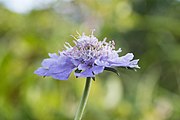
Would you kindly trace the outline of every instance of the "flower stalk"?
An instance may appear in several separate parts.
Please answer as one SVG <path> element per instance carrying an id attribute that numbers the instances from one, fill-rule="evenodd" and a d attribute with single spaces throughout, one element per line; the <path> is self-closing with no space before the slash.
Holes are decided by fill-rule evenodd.
<path id="1" fill-rule="evenodd" d="M 81 98 L 81 100 L 78 108 L 75 116 L 74 120 L 81 120 L 82 118 L 83 113 L 87 102 L 90 91 L 91 84 L 92 80 L 91 77 L 87 77 L 86 80 L 86 81 L 83 94 Z"/>

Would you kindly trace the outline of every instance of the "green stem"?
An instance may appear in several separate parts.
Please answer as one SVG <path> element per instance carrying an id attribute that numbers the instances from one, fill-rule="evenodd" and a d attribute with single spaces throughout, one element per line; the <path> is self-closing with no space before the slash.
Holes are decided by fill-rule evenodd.
<path id="1" fill-rule="evenodd" d="M 80 104 L 76 113 L 74 120 L 81 120 L 82 118 L 83 113 L 87 102 L 90 90 L 91 84 L 92 81 L 90 77 L 87 77 L 85 85 L 83 94 L 81 100 Z"/>

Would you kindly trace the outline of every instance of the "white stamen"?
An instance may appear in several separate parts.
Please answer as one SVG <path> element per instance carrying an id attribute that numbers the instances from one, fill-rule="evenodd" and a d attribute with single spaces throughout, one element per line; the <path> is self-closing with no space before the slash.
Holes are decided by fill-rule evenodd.
<path id="1" fill-rule="evenodd" d="M 78 39 L 74 36 L 72 35 L 71 35 L 70 36 L 76 40 Z"/>
<path id="2" fill-rule="evenodd" d="M 121 52 L 121 49 L 116 50 L 118 51 L 113 50 L 115 49 L 115 42 L 113 41 L 106 42 L 106 38 L 103 39 L 103 41 L 98 41 L 98 40 L 93 34 L 94 30 L 93 29 L 90 36 L 86 36 L 84 32 L 81 36 L 77 31 L 77 33 L 79 36 L 77 38 L 73 36 L 72 37 L 76 40 L 72 41 L 76 44 L 75 45 L 73 48 L 69 43 L 65 43 L 65 45 L 64 45 L 67 50 L 65 51 L 67 56 L 71 57 L 75 59 L 77 59 L 81 58 L 85 61 L 87 61 L 91 59 L 96 58 L 106 57 L 110 59 L 112 59 L 118 56 L 117 52 L 118 53 Z"/>

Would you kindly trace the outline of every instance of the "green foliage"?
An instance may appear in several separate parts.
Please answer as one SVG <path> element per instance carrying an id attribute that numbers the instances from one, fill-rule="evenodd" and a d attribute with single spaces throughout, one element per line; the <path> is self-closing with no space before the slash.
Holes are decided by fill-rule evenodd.
<path id="1" fill-rule="evenodd" d="M 95 33 L 98 38 L 102 39 L 107 36 L 108 40 L 114 39 L 117 47 L 121 47 L 124 53 L 129 52 L 133 52 L 136 58 L 140 59 L 139 65 L 141 68 L 137 72 L 118 68 L 120 77 L 110 72 L 105 72 L 97 76 L 95 81 L 93 81 L 92 87 L 90 95 L 83 119 L 88 120 L 179 120 L 180 116 L 180 43 L 180 24 L 179 20 L 180 2 L 177 0 L 136 0 L 132 1 L 124 0 L 79 0 L 77 1 L 65 2 L 59 1 L 46 9 L 40 10 L 34 10 L 27 14 L 19 14 L 11 12 L 1 5 L 0 8 L 0 120 L 69 120 L 73 119 L 78 104 L 81 96 L 85 80 L 82 78 L 75 78 L 72 74 L 68 81 L 58 81 L 51 78 L 42 78 L 32 73 L 40 66 L 42 59 L 48 57 L 47 53 L 55 52 L 63 50 L 63 44 L 67 41 L 73 44 L 70 34 L 75 34 L 76 29 L 80 33 L 84 31 L 90 33 L 90 29 L 95 28 Z"/>

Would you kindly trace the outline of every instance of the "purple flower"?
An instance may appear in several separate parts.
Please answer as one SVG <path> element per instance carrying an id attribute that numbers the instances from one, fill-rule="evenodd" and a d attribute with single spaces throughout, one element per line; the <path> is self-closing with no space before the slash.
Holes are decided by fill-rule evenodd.
<path id="1" fill-rule="evenodd" d="M 116 72 L 115 67 L 137 68 L 139 68 L 138 63 L 139 59 L 133 60 L 134 55 L 131 53 L 127 53 L 126 55 L 119 57 L 118 52 L 119 54 L 122 50 L 121 49 L 115 50 L 115 45 L 114 41 L 112 41 L 106 42 L 106 38 L 102 41 L 98 41 L 98 40 L 93 34 L 93 30 L 91 35 L 87 36 L 83 33 L 82 35 L 78 34 L 79 36 L 74 40 L 75 46 L 72 47 L 69 43 L 67 43 L 63 46 L 67 49 L 63 51 L 58 53 L 49 54 L 50 58 L 44 59 L 41 64 L 43 66 L 39 68 L 33 73 L 40 75 L 41 76 L 50 76 L 56 79 L 63 80 L 67 80 L 72 71 L 75 70 L 75 76 L 78 77 L 90 77 L 94 78 L 95 76 L 96 75 L 103 72 L 103 70 L 109 70 L 115 72 Z"/>

